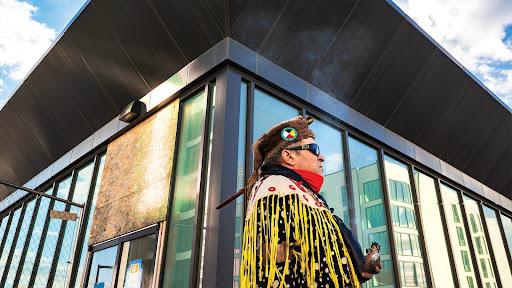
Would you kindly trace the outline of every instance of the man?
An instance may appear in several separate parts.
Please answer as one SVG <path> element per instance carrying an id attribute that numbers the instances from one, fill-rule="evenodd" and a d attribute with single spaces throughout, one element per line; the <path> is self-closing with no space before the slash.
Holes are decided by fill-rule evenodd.
<path id="1" fill-rule="evenodd" d="M 364 282 L 380 271 L 381 265 L 378 256 L 378 243 L 364 258 L 359 245 L 339 217 L 333 216 L 323 197 L 319 193 L 323 180 L 323 168 L 324 156 L 320 154 L 319 146 L 314 142 L 314 133 L 307 127 L 314 119 L 300 116 L 278 124 L 260 137 L 253 147 L 254 157 L 254 172 L 249 179 L 247 187 L 240 190 L 238 194 L 250 191 L 244 228 L 240 282 L 242 287 L 360 287 L 360 283 Z M 219 206 L 225 205 L 227 201 Z"/>

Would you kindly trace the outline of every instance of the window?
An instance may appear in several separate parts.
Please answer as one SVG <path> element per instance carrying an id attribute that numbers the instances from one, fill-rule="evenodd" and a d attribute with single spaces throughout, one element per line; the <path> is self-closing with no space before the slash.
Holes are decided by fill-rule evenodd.
<path id="1" fill-rule="evenodd" d="M 512 287 L 512 275 L 506 253 L 501 252 L 505 251 L 505 247 L 497 218 L 498 216 L 495 210 L 487 206 L 483 206 L 484 218 L 487 225 L 486 225 L 491 236 L 489 239 L 494 252 L 495 251 L 493 260 L 498 263 L 497 268 L 500 278 L 503 287 Z M 492 269 L 492 265 L 488 265 L 491 269 Z M 490 257 L 488 260 L 490 261 Z"/>
<path id="2" fill-rule="evenodd" d="M 478 228 L 482 226 L 481 220 L 479 203 L 473 199 L 468 197 L 464 194 L 463 198 L 465 211 L 468 216 L 469 221 L 471 227 L 470 232 L 474 245 L 475 253 L 477 256 L 477 262 L 478 266 L 481 280 L 482 278 L 482 285 L 485 285 L 484 280 L 493 284 L 493 286 L 496 282 L 495 276 L 493 271 L 488 267 L 487 263 L 490 262 L 491 256 L 488 251 L 487 242 L 485 235 L 482 229 Z"/>
<path id="3" fill-rule="evenodd" d="M 181 123 L 176 164 L 175 180 L 173 191 L 172 207 L 170 207 L 170 222 L 168 235 L 166 263 L 164 274 L 164 287 L 188 287 L 194 258 L 193 251 L 196 242 L 199 237 L 194 237 L 197 230 L 197 208 L 199 204 L 200 184 L 202 169 L 202 151 L 205 144 L 204 134 L 205 128 L 207 96 L 205 89 L 186 101 L 182 105 Z"/>
<path id="4" fill-rule="evenodd" d="M 433 262 L 430 264 L 433 286 L 438 287 L 447 287 L 454 288 L 451 266 L 446 241 L 446 236 L 443 229 L 444 224 L 441 218 L 440 209 L 442 206 L 438 204 L 439 202 L 436 189 L 435 180 L 419 171 L 413 172 L 416 190 L 418 194 L 419 208 L 422 215 L 428 217 L 428 222 L 424 222 L 423 228 L 426 250 Z"/>
<path id="5" fill-rule="evenodd" d="M 92 262 L 90 266 L 89 279 L 87 283 L 87 288 L 105 287 L 111 287 L 114 282 L 114 275 L 115 261 L 117 256 L 118 250 L 118 246 L 114 246 L 109 248 L 95 252 L 92 257 Z"/>
<path id="6" fill-rule="evenodd" d="M 448 228 L 449 236 L 454 258 L 455 265 L 460 286 L 463 287 L 474 287 L 473 280 L 476 276 L 472 264 L 473 261 L 472 256 L 469 252 L 467 245 L 462 246 L 461 243 L 466 243 L 467 236 L 463 224 L 459 215 L 462 215 L 459 200 L 459 192 L 446 185 L 442 184 L 440 186 L 443 206 L 445 210 L 446 224 Z M 460 240 L 464 238 L 464 242 Z M 463 280 L 467 278 L 467 282 Z"/>
<path id="7" fill-rule="evenodd" d="M 463 235 L 465 235 L 464 231 L 462 227 L 456 227 L 457 231 L 458 241 L 460 246 L 466 246 L 465 236 Z"/>
<path id="8" fill-rule="evenodd" d="M 376 241 L 381 244 L 381 257 L 383 265 L 382 271 L 367 282 L 366 287 L 374 287 L 388 285 L 394 285 L 394 275 L 392 259 L 390 253 L 388 232 L 380 182 L 379 164 L 377 151 L 371 147 L 349 136 L 348 142 L 349 144 L 351 171 L 355 206 L 356 220 L 360 228 L 357 232 L 358 239 L 361 245 L 362 249 L 369 247 L 372 242 Z"/>
<path id="9" fill-rule="evenodd" d="M 384 165 L 386 174 L 388 191 L 391 202 L 391 208 L 398 205 L 398 215 L 399 219 L 392 219 L 394 223 L 399 223 L 399 225 L 393 225 L 393 230 L 399 232 L 402 251 L 397 256 L 399 263 L 404 263 L 401 277 L 405 280 L 404 285 L 417 287 L 423 280 L 424 271 L 418 274 L 416 270 L 416 264 L 423 264 L 423 257 L 418 239 L 419 232 L 416 227 L 416 214 L 412 202 L 412 193 L 410 186 L 409 170 L 406 164 L 386 155 L 384 158 Z M 411 262 L 411 256 L 414 256 L 416 262 Z M 393 212 L 392 217 L 397 216 Z M 422 265 L 417 267 L 424 267 Z"/>
<path id="10" fill-rule="evenodd" d="M 119 276 L 120 278 L 118 281 L 119 284 L 123 283 L 123 288 L 128 288 L 133 287 L 132 285 L 136 283 L 140 283 L 140 286 L 135 287 L 152 287 L 153 282 L 155 259 L 155 254 L 157 239 L 155 233 L 147 236 L 123 243 L 123 256 L 121 260 Z"/>

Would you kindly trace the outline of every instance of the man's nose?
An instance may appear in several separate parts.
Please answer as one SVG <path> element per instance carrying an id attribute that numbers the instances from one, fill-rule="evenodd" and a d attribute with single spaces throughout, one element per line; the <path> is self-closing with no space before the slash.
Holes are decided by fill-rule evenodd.
<path id="1" fill-rule="evenodd" d="M 318 160 L 322 161 L 323 163 L 325 160 L 325 158 L 323 154 L 321 154 L 318 156 Z"/>

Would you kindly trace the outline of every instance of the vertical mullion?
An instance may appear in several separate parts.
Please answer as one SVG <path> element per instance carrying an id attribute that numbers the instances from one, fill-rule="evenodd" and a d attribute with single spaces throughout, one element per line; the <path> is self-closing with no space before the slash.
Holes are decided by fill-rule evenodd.
<path id="1" fill-rule="evenodd" d="M 24 245 L 21 256 L 20 257 L 20 263 L 19 263 L 17 272 L 14 279 L 13 286 L 13 287 L 17 287 L 22 273 L 25 262 L 26 256 L 30 243 L 31 236 L 33 231 L 34 225 L 37 218 L 38 213 L 42 197 L 37 195 L 34 199 L 36 202 L 34 207 L 34 211 L 32 217 L 27 234 L 27 238 L 24 244 Z"/>
<path id="2" fill-rule="evenodd" d="M 424 262 L 423 265 L 427 280 L 427 287 L 432 287 L 432 283 L 431 274 L 428 256 L 426 249 L 425 239 L 423 235 L 423 230 L 421 212 L 419 208 L 420 203 L 419 202 L 419 198 L 417 194 L 416 185 L 413 173 L 413 168 L 411 165 L 407 164 L 409 176 L 409 180 L 411 184 L 411 190 L 416 218 L 417 224 L 416 226 L 418 231 L 419 236 L 419 240 L 421 244 L 421 248 L 422 256 Z"/>
<path id="3" fill-rule="evenodd" d="M 466 234 L 467 235 L 468 245 L 470 252 L 472 256 L 472 260 L 475 272 L 475 276 L 477 280 L 478 284 L 477 282 L 478 287 L 483 288 L 482 280 L 480 275 L 477 258 L 474 247 L 472 239 L 472 235 L 470 230 L 469 223 L 467 217 L 463 199 L 463 192 L 461 191 L 456 190 L 458 195 L 458 202 L 460 203 L 461 211 L 462 216 Z"/>
<path id="4" fill-rule="evenodd" d="M 391 206 L 388 192 L 387 183 L 387 179 L 385 170 L 384 165 L 385 165 L 384 158 L 384 153 L 382 149 L 378 149 L 379 168 L 381 176 L 381 180 L 384 203 L 383 203 L 385 211 L 388 230 L 389 239 L 389 243 L 391 251 L 393 261 L 395 281 L 397 287 L 402 287 L 400 272 L 398 264 L 397 250 L 396 246 L 395 235 L 391 218 L 392 215 L 391 210 Z"/>
<path id="5" fill-rule="evenodd" d="M 434 178 L 435 187 L 438 201 L 438 205 L 441 217 L 442 224 L 446 242 L 452 275 L 453 280 L 456 287 L 460 287 L 460 285 L 456 268 L 455 259 L 453 253 L 450 236 L 448 228 L 447 220 L 444 208 L 444 203 L 442 195 L 441 195 L 439 179 L 438 178 Z"/>
<path id="6" fill-rule="evenodd" d="M 254 128 L 253 122 L 254 112 L 254 93 L 255 85 L 253 81 L 250 81 L 248 86 L 247 101 L 247 107 L 246 130 L 246 155 L 245 160 L 246 164 L 245 169 L 245 177 L 247 181 L 252 174 L 253 170 L 253 159 L 254 155 L 252 153 L 252 144 L 254 140 L 253 138 Z M 247 195 L 244 195 L 244 209 L 245 212 L 248 204 L 248 197 L 245 197 Z"/>
<path id="7" fill-rule="evenodd" d="M 355 205 L 352 178 L 350 158 L 350 151 L 348 141 L 348 132 L 342 129 L 342 149 L 344 155 L 343 158 L 345 173 L 345 181 L 347 189 L 347 193 L 349 212 L 349 225 L 354 235 L 359 235 L 356 220 Z"/>
<path id="8" fill-rule="evenodd" d="M 80 219 L 79 233 L 77 238 L 76 243 L 74 254 L 72 260 L 72 267 L 70 273 L 70 277 L 68 283 L 68 287 L 72 287 L 72 286 L 77 280 L 80 281 L 83 279 L 76 279 L 81 260 L 80 258 L 82 253 L 82 247 L 85 243 L 85 235 L 89 219 L 89 215 L 91 212 L 92 202 L 94 197 L 94 193 L 96 186 L 97 179 L 99 172 L 99 168 L 101 160 L 102 154 L 100 154 L 95 156 L 95 161 L 93 170 L 93 174 L 91 178 L 91 183 L 85 207 L 81 208 L 83 210 L 81 214 L 83 219 Z"/>
<path id="9" fill-rule="evenodd" d="M 486 240 L 487 247 L 491 257 L 491 259 L 496 259 L 494 256 L 494 252 L 490 238 L 486 221 L 487 221 L 483 210 L 482 203 L 483 202 L 479 201 L 477 203 L 479 210 L 481 220 L 484 233 Z M 492 263 L 494 274 L 497 284 L 498 287 L 502 287 L 499 272 L 496 261 L 491 261 Z"/>
<path id="10" fill-rule="evenodd" d="M 195 205 L 196 213 L 195 226 L 192 239 L 196 240 L 194 245 L 192 245 L 190 269 L 191 273 L 189 275 L 190 278 L 189 283 L 190 287 L 198 287 L 199 279 L 199 269 L 198 264 L 200 260 L 200 254 L 202 241 L 203 217 L 204 200 L 207 187 L 206 188 L 206 183 L 208 159 L 209 138 L 210 128 L 209 130 L 210 122 L 210 114 L 212 99 L 211 91 L 213 90 L 209 83 L 204 87 L 207 99 L 206 104 L 205 118 L 203 122 L 202 148 L 200 157 L 201 161 L 200 167 L 199 188 L 197 200 Z"/>
<path id="11" fill-rule="evenodd" d="M 500 232 L 504 246 L 505 248 L 508 247 L 509 247 L 506 235 L 504 230 L 503 223 L 501 219 L 501 217 L 507 217 L 505 216 L 501 216 L 503 215 L 500 210 L 497 210 L 496 212 L 499 226 Z M 509 249 L 504 249 L 506 253 L 508 261 L 509 261 L 509 268 L 510 266 L 512 271 L 512 257 L 511 252 Z"/>
<path id="12" fill-rule="evenodd" d="M 16 228 L 14 237 L 13 237 L 11 246 L 5 265 L 1 279 L 0 283 L 0 287 L 4 287 L 5 285 L 6 280 L 8 273 L 9 275 L 10 266 L 18 238 L 18 237 L 20 233 L 20 228 L 23 222 L 23 220 L 27 205 L 26 205 L 28 201 L 24 203 L 23 203 L 21 208 L 17 208 L 17 209 L 21 209 L 20 215 L 18 219 L 18 222 Z M 3 250 L 1 250 L 3 254 Z"/>
<path id="13" fill-rule="evenodd" d="M 48 208 L 48 212 L 46 216 L 38 247 L 36 256 L 34 260 L 31 276 L 29 282 L 28 287 L 33 287 L 37 274 L 45 242 L 46 242 L 46 238 L 51 218 L 50 217 L 50 212 L 53 208 L 56 201 L 52 199 L 49 204 Z M 53 190 L 51 195 L 56 195 L 58 187 L 57 182 L 54 182 L 53 186 Z"/>
<path id="14" fill-rule="evenodd" d="M 56 249 L 53 258 L 52 265 L 50 270 L 49 277 L 47 283 L 47 287 L 52 287 L 58 263 L 62 249 L 62 243 L 64 240 L 64 236 L 69 220 L 62 220 L 59 233 L 58 239 L 56 245 Z M 71 184 L 69 190 L 67 199 L 72 201 L 75 190 L 79 170 L 75 169 L 73 171 Z M 64 211 L 69 213 L 72 205 L 66 204 Z"/>

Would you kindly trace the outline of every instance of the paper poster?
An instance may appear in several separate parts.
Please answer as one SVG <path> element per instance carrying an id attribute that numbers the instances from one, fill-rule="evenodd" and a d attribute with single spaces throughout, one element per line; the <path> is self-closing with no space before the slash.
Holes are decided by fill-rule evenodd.
<path id="1" fill-rule="evenodd" d="M 130 260 L 127 271 L 127 274 L 124 287 L 127 288 L 141 288 L 142 286 L 142 280 L 143 270 L 142 259 L 140 259 Z"/>

